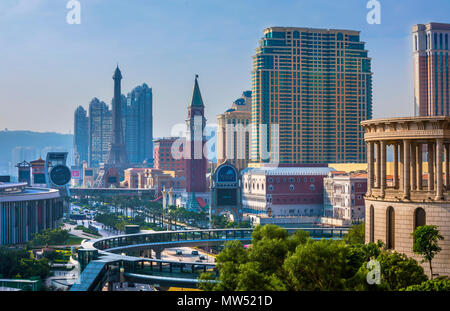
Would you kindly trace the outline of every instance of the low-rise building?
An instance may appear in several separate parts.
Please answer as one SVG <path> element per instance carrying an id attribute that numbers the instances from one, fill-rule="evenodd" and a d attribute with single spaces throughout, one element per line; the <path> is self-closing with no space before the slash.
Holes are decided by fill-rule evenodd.
<path id="1" fill-rule="evenodd" d="M 156 195 L 160 195 L 163 188 L 172 188 L 175 190 L 180 191 L 185 189 L 185 177 L 183 171 L 176 171 L 164 170 L 152 168 L 129 168 L 124 171 L 124 180 L 121 185 L 122 187 L 138 189 L 154 189 L 156 194 Z"/>
<path id="2" fill-rule="evenodd" d="M 22 244 L 32 239 L 34 234 L 46 229 L 53 229 L 58 227 L 58 220 L 63 217 L 64 209 L 63 202 L 58 189 L 38 188 L 29 188 L 27 182 L 15 183 L 0 183 L 0 245 Z"/>
<path id="3" fill-rule="evenodd" d="M 324 216 L 329 217 L 346 220 L 360 220 L 364 219 L 365 209 L 364 196 L 367 190 L 367 173 L 347 173 L 340 171 L 336 171 L 334 172 L 330 172 L 326 178 L 324 178 Z"/>
<path id="4" fill-rule="evenodd" d="M 295 165 L 295 167 L 289 166 L 276 167 L 264 166 L 248 168 L 242 171 L 242 196 L 244 214 L 255 215 L 259 215 L 262 217 L 290 217 L 313 216 L 319 217 L 323 215 L 323 180 L 333 169 L 321 164 L 310 164 L 303 166 Z"/>
<path id="5" fill-rule="evenodd" d="M 178 137 L 168 137 L 166 138 L 161 138 L 154 140 L 154 168 L 156 169 L 165 170 L 180 171 L 184 172 L 185 168 L 185 162 L 184 158 L 178 157 L 172 153 L 172 147 L 173 143 L 181 138 Z M 182 152 L 182 146 L 181 144 L 179 152 Z"/>

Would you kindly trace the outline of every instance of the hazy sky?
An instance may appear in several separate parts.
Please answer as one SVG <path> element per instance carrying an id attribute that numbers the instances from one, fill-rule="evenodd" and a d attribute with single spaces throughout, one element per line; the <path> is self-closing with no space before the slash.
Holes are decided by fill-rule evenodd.
<path id="1" fill-rule="evenodd" d="M 123 74 L 122 92 L 126 94 L 134 87 L 145 82 L 154 90 L 154 133 L 156 137 L 170 135 L 171 126 L 185 121 L 187 105 L 190 98 L 195 74 L 200 74 L 199 82 L 205 104 L 208 121 L 216 123 L 216 115 L 230 107 L 232 102 L 251 86 L 252 57 L 265 28 L 271 26 L 290 26 L 360 30 L 371 58 L 374 75 L 374 117 L 404 116 L 413 114 L 413 96 L 411 28 L 413 24 L 431 22 L 450 22 L 450 0 L 381 0 L 381 25 L 369 25 L 366 21 L 368 0 L 182 0 L 81 0 L 81 25 L 66 24 L 67 0 L 0 0 L 0 129 L 73 132 L 73 112 L 78 105 L 86 107 L 94 96 L 109 104 L 113 94 L 112 74 L 118 62 Z"/>

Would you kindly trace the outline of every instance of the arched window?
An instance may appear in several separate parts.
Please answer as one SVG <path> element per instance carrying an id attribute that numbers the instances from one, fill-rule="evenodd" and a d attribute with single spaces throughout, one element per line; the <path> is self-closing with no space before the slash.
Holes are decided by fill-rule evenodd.
<path id="1" fill-rule="evenodd" d="M 370 228 L 369 226 L 370 233 L 369 238 L 369 242 L 374 242 L 374 208 L 372 204 L 370 207 Z"/>
<path id="2" fill-rule="evenodd" d="M 394 249 L 394 245 L 395 241 L 394 237 L 395 233 L 395 213 L 393 207 L 389 206 L 386 213 L 386 248 L 389 249 Z"/>
<path id="3" fill-rule="evenodd" d="M 424 209 L 420 207 L 418 208 L 416 208 L 414 212 L 414 230 L 418 227 L 426 224 L 426 213 Z"/>

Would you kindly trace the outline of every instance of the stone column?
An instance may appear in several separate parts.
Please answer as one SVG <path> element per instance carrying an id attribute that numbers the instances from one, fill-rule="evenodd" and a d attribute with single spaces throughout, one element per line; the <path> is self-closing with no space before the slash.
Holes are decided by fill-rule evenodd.
<path id="1" fill-rule="evenodd" d="M 450 145 L 449 144 L 445 144 L 444 162 L 445 168 L 445 182 L 446 190 L 449 190 L 450 188 L 450 184 L 449 186 L 450 180 L 450 175 L 449 177 L 450 171 L 450 165 L 449 161 L 450 155 L 450 148 L 449 150 Z"/>
<path id="2" fill-rule="evenodd" d="M 401 141 L 400 146 L 400 155 L 399 160 L 400 158 L 399 173 L 399 189 L 402 190 L 404 189 L 404 146 L 403 141 Z"/>
<path id="3" fill-rule="evenodd" d="M 428 142 L 427 149 L 428 170 L 428 191 L 430 191 L 430 192 L 434 190 L 434 162 L 433 144 Z"/>
<path id="4" fill-rule="evenodd" d="M 381 187 L 381 144 L 380 142 L 376 142 L 377 147 L 376 148 L 376 167 L 377 171 L 376 176 L 376 187 L 379 188 Z"/>
<path id="5" fill-rule="evenodd" d="M 442 163 L 443 149 L 442 151 L 443 145 L 443 139 L 441 138 L 437 138 L 436 141 L 436 195 L 435 200 L 441 200 L 443 195 L 443 176 Z"/>
<path id="6" fill-rule="evenodd" d="M 416 146 L 416 155 L 417 173 L 417 190 L 422 190 L 422 169 L 423 163 L 422 156 L 423 150 L 422 145 L 421 143 L 417 143 Z"/>
<path id="7" fill-rule="evenodd" d="M 381 195 L 383 198 L 385 194 L 386 182 L 386 143 L 385 141 L 381 141 L 380 144 L 381 153 L 380 170 L 381 174 L 380 175 L 380 179 L 381 183 L 380 184 Z"/>
<path id="8" fill-rule="evenodd" d="M 417 170 L 416 161 L 416 145 L 413 141 L 411 144 L 411 158 L 410 156 L 411 164 L 411 190 L 416 190 L 417 188 L 417 181 L 416 174 Z"/>
<path id="9" fill-rule="evenodd" d="M 404 176 L 403 186 L 404 198 L 409 198 L 410 194 L 410 141 L 405 139 L 403 142 L 403 153 L 404 157 L 403 164 L 403 178 Z"/>
<path id="10" fill-rule="evenodd" d="M 393 175 L 393 187 L 396 189 L 398 189 L 399 185 L 398 174 L 398 165 L 399 167 L 398 158 L 398 143 L 394 143 L 393 146 L 393 158 L 394 162 Z"/>
<path id="11" fill-rule="evenodd" d="M 368 155 L 367 160 L 368 158 L 368 182 L 367 187 L 368 185 L 367 191 L 367 195 L 371 197 L 372 191 L 372 189 L 374 185 L 374 155 L 373 151 L 374 147 L 374 142 L 368 142 L 367 145 L 367 149 Z"/>

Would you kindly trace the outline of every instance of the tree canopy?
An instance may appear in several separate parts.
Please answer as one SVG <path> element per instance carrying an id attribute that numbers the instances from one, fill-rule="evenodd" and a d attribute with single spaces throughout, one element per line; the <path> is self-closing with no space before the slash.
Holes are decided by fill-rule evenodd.
<path id="1" fill-rule="evenodd" d="M 256 226 L 252 236 L 252 245 L 247 249 L 238 241 L 229 242 L 224 249 L 216 258 L 219 276 L 215 278 L 211 273 L 201 274 L 200 280 L 217 280 L 217 283 L 200 283 L 199 287 L 206 290 L 244 291 L 261 290 L 398 290 L 414 285 L 419 285 L 428 280 L 422 268 L 417 261 L 402 254 L 385 249 L 382 242 L 362 244 L 360 239 L 348 239 L 344 241 L 329 239 L 315 240 L 309 237 L 309 233 L 301 230 L 289 236 L 286 230 L 274 225 Z M 371 260 L 377 260 L 380 266 L 380 284 L 369 285 L 367 279 L 368 272 L 367 263 Z M 361 227 L 356 227 L 355 232 L 361 231 Z"/>

